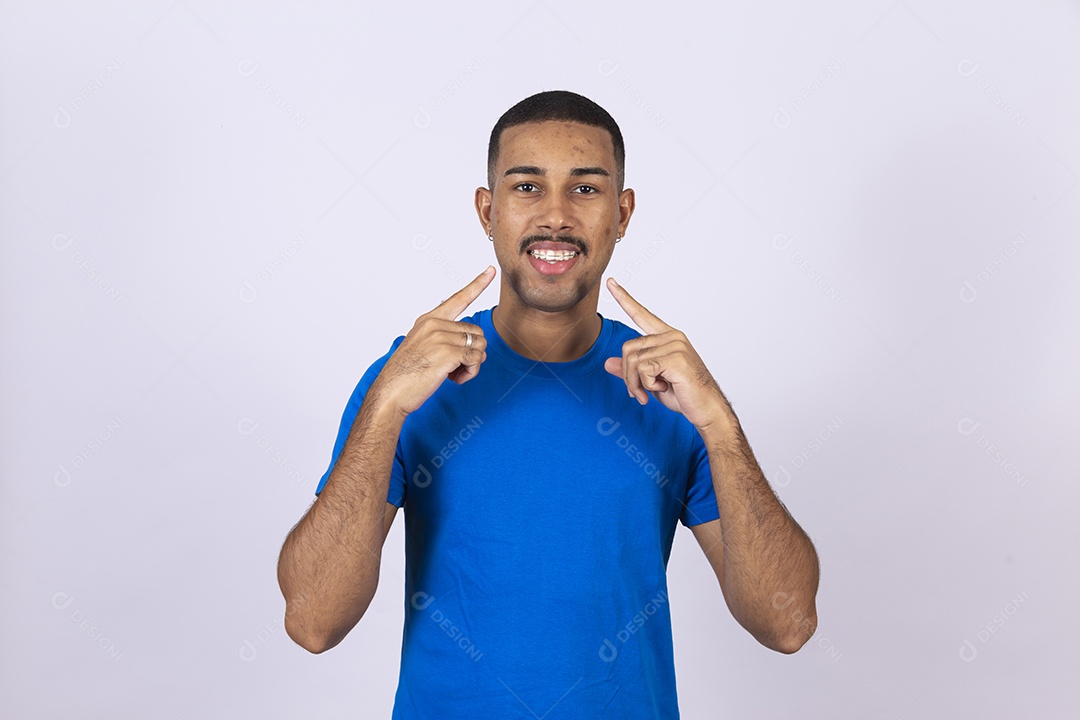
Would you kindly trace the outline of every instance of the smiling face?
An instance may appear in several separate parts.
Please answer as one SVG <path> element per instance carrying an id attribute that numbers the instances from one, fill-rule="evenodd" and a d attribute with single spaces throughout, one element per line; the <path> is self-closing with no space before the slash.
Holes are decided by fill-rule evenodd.
<path id="1" fill-rule="evenodd" d="M 610 134 L 603 128 L 568 121 L 548 121 L 510 126 L 502 132 L 492 189 L 477 188 L 476 209 L 486 232 L 493 235 L 495 253 L 501 269 L 502 300 L 547 312 L 561 312 L 576 307 L 582 300 L 592 297 L 590 313 L 595 313 L 601 277 L 611 257 L 616 239 L 624 234 L 634 207 L 634 191 L 618 189 L 615 156 Z"/>

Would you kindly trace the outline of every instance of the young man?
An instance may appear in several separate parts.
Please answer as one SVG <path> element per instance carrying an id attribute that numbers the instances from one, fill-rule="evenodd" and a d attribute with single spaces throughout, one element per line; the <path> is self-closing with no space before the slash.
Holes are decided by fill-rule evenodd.
<path id="1" fill-rule="evenodd" d="M 678 716 L 666 572 L 676 521 L 690 527 L 710 561 L 731 614 L 763 644 L 782 653 L 796 652 L 815 631 L 818 564 L 814 547 L 768 486 L 725 396 L 684 334 L 659 320 L 610 278 L 605 287 L 645 334 L 597 314 L 602 275 L 634 212 L 634 190 L 624 188 L 624 145 L 618 126 L 605 110 L 581 95 L 557 90 L 528 97 L 505 113 L 491 132 L 487 185 L 476 190 L 476 210 L 501 270 L 499 304 L 456 321 L 495 276 L 492 267 L 417 321 L 362 377 L 345 410 L 329 468 L 316 489 L 317 499 L 286 540 L 279 560 L 279 582 L 287 602 L 286 630 L 297 643 L 316 654 L 337 645 L 364 614 L 376 589 L 382 546 L 399 507 L 405 507 L 406 537 L 405 625 L 394 718 L 563 717 L 669 718 Z"/>

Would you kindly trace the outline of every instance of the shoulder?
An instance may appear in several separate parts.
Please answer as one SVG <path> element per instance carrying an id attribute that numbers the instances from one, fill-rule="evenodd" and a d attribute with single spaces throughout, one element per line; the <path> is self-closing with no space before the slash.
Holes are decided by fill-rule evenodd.
<path id="1" fill-rule="evenodd" d="M 490 323 L 490 316 L 493 308 L 488 308 L 479 310 L 468 316 L 465 316 L 458 319 L 459 322 L 465 322 L 477 325 L 484 325 Z"/>
<path id="2" fill-rule="evenodd" d="M 601 315 L 603 321 L 612 325 L 612 341 L 620 344 L 643 335 L 634 328 L 618 320 L 612 318 L 608 318 Z"/>
<path id="3" fill-rule="evenodd" d="M 398 335 L 392 342 L 388 351 L 374 362 L 372 367 L 377 367 L 381 368 L 402 343 L 406 336 L 404 335 Z"/>
<path id="4" fill-rule="evenodd" d="M 382 355 L 371 363 L 360 379 L 353 393 L 353 399 L 361 398 L 382 370 L 386 363 L 403 341 L 406 335 L 400 335 L 392 341 L 389 349 Z"/>

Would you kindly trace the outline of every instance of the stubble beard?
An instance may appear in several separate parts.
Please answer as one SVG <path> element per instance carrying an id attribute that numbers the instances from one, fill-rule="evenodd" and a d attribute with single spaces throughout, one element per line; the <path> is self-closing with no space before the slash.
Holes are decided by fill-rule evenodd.
<path id="1" fill-rule="evenodd" d="M 550 280 L 540 278 L 540 282 L 530 284 L 523 276 L 526 271 L 515 270 L 505 275 L 510 287 L 522 305 L 544 312 L 556 313 L 570 310 L 583 300 L 589 293 L 590 289 L 587 284 L 579 280 L 569 282 L 564 278 L 556 276 Z"/>

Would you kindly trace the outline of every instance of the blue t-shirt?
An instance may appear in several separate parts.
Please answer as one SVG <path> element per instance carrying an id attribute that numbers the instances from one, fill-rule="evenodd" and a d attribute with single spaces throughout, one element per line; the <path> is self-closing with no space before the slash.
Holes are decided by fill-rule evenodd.
<path id="1" fill-rule="evenodd" d="M 604 318 L 598 338 L 584 355 L 570 362 L 543 363 L 515 353 L 494 329 L 489 308 L 464 319 L 483 328 L 488 354 L 476 377 L 460 386 L 449 380 L 404 421 L 393 465 L 387 501 L 405 509 L 406 545 L 405 614 L 400 672 L 392 718 L 655 718 L 678 718 L 666 568 L 677 520 L 690 526 L 719 518 L 706 449 L 695 426 L 651 397 L 645 407 L 629 396 L 624 380 L 605 371 L 604 360 L 622 355 L 622 344 L 641 334 L 621 322 Z M 368 388 L 403 337 L 366 371 L 345 408 L 331 462 L 315 493 L 321 492 L 341 451 Z"/>

